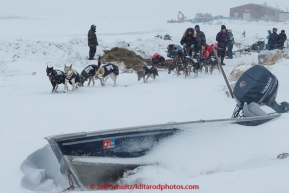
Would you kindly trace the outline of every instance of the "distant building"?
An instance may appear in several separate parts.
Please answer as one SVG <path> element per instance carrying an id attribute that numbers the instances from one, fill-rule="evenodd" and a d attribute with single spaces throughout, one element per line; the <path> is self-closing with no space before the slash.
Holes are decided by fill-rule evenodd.
<path id="1" fill-rule="evenodd" d="M 289 21 L 289 12 L 280 12 L 279 15 L 279 22 Z"/>
<path id="2" fill-rule="evenodd" d="M 279 19 L 279 13 L 284 11 L 280 10 L 282 9 L 272 7 L 265 4 L 255 4 L 251 3 L 249 4 L 243 5 L 231 8 L 230 11 L 230 17 L 232 18 L 244 20 L 248 21 L 251 20 L 265 20 L 278 21 Z"/>

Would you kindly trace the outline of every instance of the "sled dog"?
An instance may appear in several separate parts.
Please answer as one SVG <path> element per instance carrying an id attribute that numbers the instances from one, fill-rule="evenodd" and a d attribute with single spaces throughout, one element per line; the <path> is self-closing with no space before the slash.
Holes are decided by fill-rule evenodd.
<path id="1" fill-rule="evenodd" d="M 46 70 L 47 76 L 48 76 L 53 88 L 52 89 L 51 93 L 55 93 L 59 92 L 57 90 L 59 84 L 64 84 L 65 80 L 65 76 L 63 71 L 57 69 L 53 69 L 53 67 L 49 67 L 47 66 Z"/>
<path id="2" fill-rule="evenodd" d="M 144 65 L 143 68 L 142 68 L 138 70 L 137 69 L 138 81 L 140 81 L 143 77 L 143 82 L 146 83 L 147 83 L 149 77 L 153 78 L 153 79 L 157 78 L 155 77 L 158 76 L 158 71 L 156 67 L 149 65 Z"/>
<path id="3" fill-rule="evenodd" d="M 116 80 L 119 74 L 119 68 L 121 68 L 124 64 L 124 62 L 122 62 L 118 64 L 117 65 L 113 63 L 108 63 L 100 67 L 99 68 L 96 72 L 96 78 L 100 79 L 100 82 L 102 86 L 104 86 L 106 82 L 109 77 L 114 81 L 114 86 L 116 86 Z"/>
<path id="4" fill-rule="evenodd" d="M 72 64 L 69 66 L 64 65 L 65 80 L 64 87 L 64 92 L 68 91 L 68 87 L 67 85 L 69 82 L 72 86 L 72 91 L 74 91 L 76 87 L 77 90 L 78 88 L 78 84 L 80 84 L 80 78 L 79 73 L 75 70 L 73 70 L 72 65 Z"/>
<path id="5" fill-rule="evenodd" d="M 101 60 L 99 55 L 98 61 L 98 65 L 90 65 L 85 68 L 84 69 L 81 73 L 80 78 L 80 83 L 82 87 L 84 83 L 84 82 L 88 80 L 88 85 L 86 86 L 90 86 L 91 81 L 92 82 L 92 86 L 96 85 L 95 84 L 94 78 L 95 78 L 97 70 L 98 70 L 101 64 Z"/>

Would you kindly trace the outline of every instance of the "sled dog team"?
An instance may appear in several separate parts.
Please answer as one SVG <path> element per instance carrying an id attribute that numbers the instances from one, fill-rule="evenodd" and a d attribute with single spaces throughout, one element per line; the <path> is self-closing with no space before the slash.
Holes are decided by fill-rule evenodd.
<path id="1" fill-rule="evenodd" d="M 72 65 L 68 66 L 64 65 L 64 71 L 58 70 L 47 66 L 46 71 L 48 77 L 52 85 L 52 93 L 58 93 L 57 89 L 59 84 L 64 84 L 64 92 L 68 92 L 68 83 L 72 85 L 72 91 L 77 90 L 79 85 L 80 87 L 84 86 L 84 82 L 88 80 L 88 87 L 92 81 L 92 87 L 95 83 L 94 79 L 99 79 L 102 86 L 105 86 L 106 81 L 110 78 L 114 81 L 114 86 L 116 86 L 116 81 L 119 74 L 119 69 L 124 65 L 124 61 L 118 64 L 112 63 L 108 63 L 101 65 L 101 59 L 99 56 L 98 61 L 98 65 L 90 65 L 83 69 L 83 70 L 80 74 L 72 68 Z M 137 71 L 138 79 L 139 80 L 143 78 L 144 84 L 148 79 L 150 77 L 154 79 L 158 74 L 157 68 L 153 66 L 148 65 L 144 65 L 143 68 Z"/>
<path id="2" fill-rule="evenodd" d="M 99 56 L 97 65 L 89 65 L 82 70 L 81 74 L 72 68 L 72 65 L 68 66 L 64 65 L 64 71 L 59 70 L 52 67 L 47 66 L 46 71 L 48 77 L 52 85 L 52 93 L 57 93 L 58 85 L 60 84 L 64 84 L 64 92 L 68 92 L 68 83 L 72 85 L 72 92 L 80 86 L 80 87 L 84 86 L 84 82 L 88 80 L 88 87 L 92 81 L 92 86 L 96 85 L 94 79 L 99 79 L 102 86 L 104 86 L 109 77 L 114 81 L 114 86 L 116 86 L 116 81 L 119 74 L 119 69 L 124 65 L 124 61 L 118 64 L 112 63 L 101 64 L 101 57 Z M 205 68 L 205 72 L 211 74 L 214 69 L 220 70 L 214 57 L 209 57 L 204 61 L 200 62 L 198 58 L 186 57 L 185 60 L 182 54 L 178 55 L 179 54 L 178 50 L 177 45 L 169 45 L 167 48 L 169 52 L 175 52 L 171 63 L 168 67 L 168 74 L 175 70 L 175 71 L 178 76 L 182 70 L 185 77 L 190 76 L 190 72 L 194 72 L 197 77 L 198 71 L 202 72 L 202 68 Z M 149 78 L 155 79 L 158 75 L 158 71 L 156 67 L 152 65 L 144 63 L 143 67 L 137 70 L 136 73 L 138 77 L 139 82 L 142 78 L 144 83 L 148 83 L 147 82 Z M 155 65 L 154 61 L 151 62 Z M 159 55 L 160 59 L 161 57 L 163 56 Z"/>
<path id="3" fill-rule="evenodd" d="M 202 51 L 202 53 L 198 52 L 194 53 L 194 51 L 191 57 L 188 53 L 188 52 L 179 45 L 170 44 L 167 48 L 168 56 L 172 58 L 172 62 L 171 63 L 168 67 L 168 74 L 170 74 L 175 69 L 176 73 L 179 77 L 181 70 L 185 76 L 185 78 L 190 75 L 192 71 L 196 77 L 197 76 L 199 71 L 202 72 L 203 68 L 205 69 L 205 73 L 209 73 L 212 74 L 213 70 L 216 69 L 220 72 L 220 69 L 217 60 L 218 60 L 217 56 L 213 53 L 213 45 L 207 45 L 205 46 L 205 50 Z"/>

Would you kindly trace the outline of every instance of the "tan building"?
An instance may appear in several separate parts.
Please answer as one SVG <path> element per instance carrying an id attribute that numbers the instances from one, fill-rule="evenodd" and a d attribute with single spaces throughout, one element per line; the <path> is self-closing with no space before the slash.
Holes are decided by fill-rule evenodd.
<path id="1" fill-rule="evenodd" d="M 279 15 L 279 20 L 280 22 L 289 21 L 289 12 L 280 12 Z"/>

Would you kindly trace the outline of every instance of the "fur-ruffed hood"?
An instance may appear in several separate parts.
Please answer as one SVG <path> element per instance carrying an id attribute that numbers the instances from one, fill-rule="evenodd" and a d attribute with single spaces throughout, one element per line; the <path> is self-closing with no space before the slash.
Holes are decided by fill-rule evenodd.
<path id="1" fill-rule="evenodd" d="M 193 33 L 193 37 L 196 37 L 196 32 L 194 28 L 187 28 L 184 33 L 183 36 L 186 36 L 188 32 L 188 31 L 192 31 Z"/>

